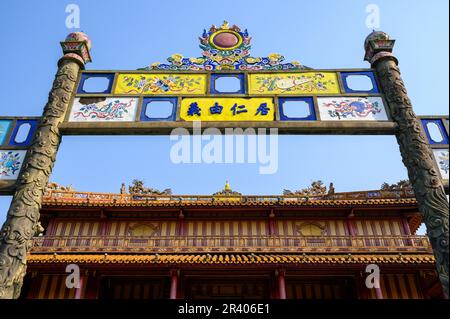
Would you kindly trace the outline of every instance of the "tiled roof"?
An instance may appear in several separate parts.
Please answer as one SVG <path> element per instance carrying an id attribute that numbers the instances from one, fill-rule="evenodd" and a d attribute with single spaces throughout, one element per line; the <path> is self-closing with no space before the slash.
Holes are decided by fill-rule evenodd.
<path id="1" fill-rule="evenodd" d="M 319 207 L 352 206 L 395 205 L 417 205 L 416 199 L 412 198 L 384 199 L 364 199 L 360 200 L 354 199 L 336 199 L 324 199 L 318 200 L 308 199 L 290 200 L 244 201 L 236 198 L 212 200 L 208 201 L 200 200 L 193 201 L 177 200 L 156 200 L 120 202 L 122 201 L 89 200 L 76 198 L 49 198 L 44 197 L 43 202 L 43 206 L 52 206 L 103 207 L 193 207 L 206 207 L 210 206 L 219 207 L 241 206 L 250 207 L 273 206 L 286 206 Z"/>
<path id="2" fill-rule="evenodd" d="M 28 256 L 28 263 L 33 264 L 73 263 L 88 264 L 160 264 L 264 264 L 277 264 L 281 263 L 292 264 L 319 264 L 323 263 L 344 264 L 373 263 L 398 264 L 433 264 L 435 260 L 432 254 L 387 254 L 379 255 L 375 254 L 353 255 L 344 254 L 334 255 L 311 255 L 269 254 L 169 254 L 135 255 L 79 254 L 74 255 L 40 254 L 32 254 Z"/>

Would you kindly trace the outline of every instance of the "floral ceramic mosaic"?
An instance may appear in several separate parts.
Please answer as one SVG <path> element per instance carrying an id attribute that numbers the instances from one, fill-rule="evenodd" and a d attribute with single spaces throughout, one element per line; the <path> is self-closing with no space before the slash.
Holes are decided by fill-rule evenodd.
<path id="1" fill-rule="evenodd" d="M 260 73 L 249 74 L 249 93 L 257 95 L 277 94 L 288 95 L 300 95 L 323 94 L 335 94 L 340 93 L 339 86 L 336 73 L 332 72 L 303 72 L 299 73 Z"/>
<path id="2" fill-rule="evenodd" d="M 22 166 L 26 151 L 18 151 L 0 150 L 0 180 L 14 180 L 18 178 L 18 175 Z"/>
<path id="3" fill-rule="evenodd" d="M 168 74 L 119 74 L 114 94 L 134 94 L 157 95 L 190 94 L 206 94 L 206 74 Z"/>

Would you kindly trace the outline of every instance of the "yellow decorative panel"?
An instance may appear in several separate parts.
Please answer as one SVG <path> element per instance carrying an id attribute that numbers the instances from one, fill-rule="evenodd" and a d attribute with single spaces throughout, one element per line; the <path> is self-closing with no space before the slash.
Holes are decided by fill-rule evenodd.
<path id="1" fill-rule="evenodd" d="M 300 95 L 323 94 L 336 94 L 340 93 L 339 85 L 336 72 L 301 72 L 299 73 L 278 73 L 256 74 L 249 74 L 249 94 L 270 95 L 277 94 L 286 95 Z"/>
<path id="2" fill-rule="evenodd" d="M 152 95 L 173 95 L 182 94 L 191 95 L 206 94 L 206 74 L 168 74 L 118 74 L 117 83 L 114 92 L 116 94 L 128 94 L 133 95 L 137 94 Z"/>
<path id="3" fill-rule="evenodd" d="M 138 224 L 132 225 L 129 229 L 129 235 L 134 236 L 154 236 L 159 234 L 159 225 L 154 223 L 150 224 L 142 224 L 136 223 Z"/>
<path id="4" fill-rule="evenodd" d="M 180 118 L 187 121 L 193 121 L 197 120 L 206 121 L 274 121 L 274 106 L 272 98 L 184 98 L 181 102 Z"/>

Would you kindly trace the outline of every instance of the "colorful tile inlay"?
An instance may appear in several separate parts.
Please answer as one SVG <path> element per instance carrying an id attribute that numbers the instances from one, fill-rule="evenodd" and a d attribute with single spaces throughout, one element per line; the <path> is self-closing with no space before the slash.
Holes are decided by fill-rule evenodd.
<path id="1" fill-rule="evenodd" d="M 437 119 L 429 118 L 430 119 L 423 118 L 421 121 L 422 125 L 427 136 L 428 140 L 431 145 L 436 144 L 447 144 L 449 143 L 448 139 L 448 135 L 446 131 L 445 127 L 441 119 Z"/>
<path id="2" fill-rule="evenodd" d="M 17 151 L 0 150 L 0 180 L 14 180 L 18 178 L 19 173 L 22 166 L 26 151 L 23 150 Z"/>
<path id="3" fill-rule="evenodd" d="M 183 120 L 190 121 L 200 120 L 205 121 L 274 121 L 274 106 L 272 98 L 184 98 L 181 102 L 180 118 Z"/>
<path id="4" fill-rule="evenodd" d="M 107 98 L 103 101 L 96 102 L 94 98 L 75 98 L 69 119 L 69 122 L 125 122 L 134 121 L 137 108 L 137 98 Z"/>
<path id="5" fill-rule="evenodd" d="M 433 149 L 434 156 L 438 165 L 441 175 L 442 179 L 447 180 L 449 179 L 449 149 Z"/>
<path id="6" fill-rule="evenodd" d="M 379 97 L 341 97 L 321 98 L 317 98 L 320 117 L 322 121 L 386 121 L 388 118 L 385 107 L 381 98 Z"/>
<path id="7" fill-rule="evenodd" d="M 38 120 L 18 119 L 13 130 L 9 143 L 10 146 L 16 146 L 20 147 L 29 146 L 31 143 L 36 130 L 37 130 Z"/>
<path id="8" fill-rule="evenodd" d="M 299 73 L 284 73 L 256 74 L 258 73 L 249 74 L 249 93 L 262 95 L 269 94 L 304 95 L 319 94 L 335 94 L 340 93 L 339 86 L 336 73 L 332 72 L 301 72 Z"/>
<path id="9" fill-rule="evenodd" d="M 6 142 L 6 138 L 8 134 L 9 129 L 11 125 L 11 121 L 9 120 L 0 120 L 0 145 Z"/>
<path id="10" fill-rule="evenodd" d="M 206 94 L 206 74 L 168 74 L 119 74 L 116 87 L 114 91 L 115 94 L 136 94 L 157 95 L 198 94 Z"/>

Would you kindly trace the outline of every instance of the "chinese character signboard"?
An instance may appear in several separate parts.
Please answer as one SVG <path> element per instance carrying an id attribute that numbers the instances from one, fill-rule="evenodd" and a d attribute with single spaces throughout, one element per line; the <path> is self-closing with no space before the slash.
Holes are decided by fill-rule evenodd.
<path id="1" fill-rule="evenodd" d="M 272 98 L 186 98 L 181 101 L 180 118 L 187 121 L 199 120 L 206 121 L 274 121 L 274 106 Z"/>

